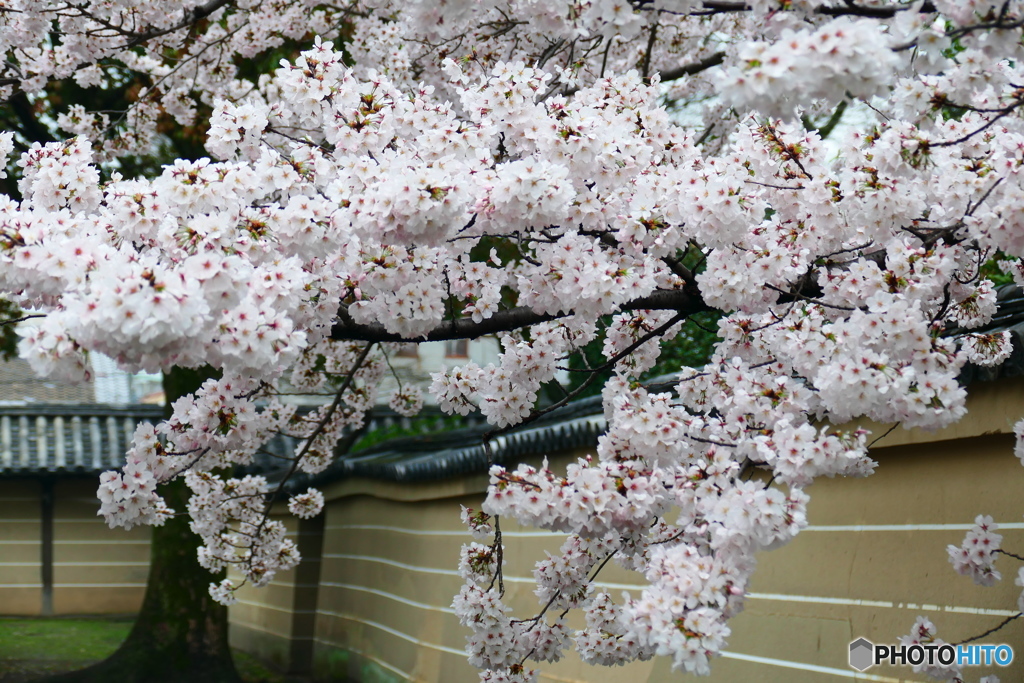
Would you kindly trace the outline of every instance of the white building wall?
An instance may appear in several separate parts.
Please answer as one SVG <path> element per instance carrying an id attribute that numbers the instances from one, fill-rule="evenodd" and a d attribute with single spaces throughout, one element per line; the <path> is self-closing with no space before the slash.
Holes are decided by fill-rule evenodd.
<path id="1" fill-rule="evenodd" d="M 129 373 L 119 368 L 113 359 L 97 353 L 91 353 L 90 357 L 94 375 L 95 402 L 100 403 L 118 405 L 136 404 L 162 391 L 160 374 L 142 373 Z"/>

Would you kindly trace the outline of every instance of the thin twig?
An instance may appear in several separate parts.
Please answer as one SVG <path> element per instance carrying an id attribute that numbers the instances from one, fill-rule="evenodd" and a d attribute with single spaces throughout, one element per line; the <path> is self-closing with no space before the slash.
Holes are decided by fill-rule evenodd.
<path id="1" fill-rule="evenodd" d="M 998 631 L 1013 621 L 1023 616 L 1024 616 L 1024 611 L 1010 616 L 1006 618 L 996 626 L 978 635 L 956 643 L 952 645 L 962 645 L 982 639 Z"/>
<path id="2" fill-rule="evenodd" d="M 870 450 L 875 444 L 882 440 L 894 431 L 902 422 L 896 422 L 883 434 L 875 439 L 866 447 Z"/>
<path id="3" fill-rule="evenodd" d="M 1021 556 L 1002 549 L 997 549 L 995 552 L 1005 555 L 1024 562 L 1024 556 Z"/>
<path id="4" fill-rule="evenodd" d="M 17 318 L 0 321 L 0 326 L 4 325 L 15 324 L 27 320 L 35 318 L 41 318 L 46 317 L 45 314 L 30 314 L 32 315 L 27 315 Z"/>

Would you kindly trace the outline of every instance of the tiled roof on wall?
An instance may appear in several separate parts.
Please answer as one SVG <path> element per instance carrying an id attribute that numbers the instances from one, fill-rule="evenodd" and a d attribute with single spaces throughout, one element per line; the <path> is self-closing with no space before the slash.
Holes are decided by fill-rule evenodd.
<path id="1" fill-rule="evenodd" d="M 1010 333 L 1013 345 L 1012 353 L 1002 364 L 992 367 L 983 367 L 970 364 L 964 367 L 958 379 L 963 386 L 976 381 L 989 381 L 1006 377 L 1016 377 L 1024 375 L 1024 290 L 1015 285 L 1000 287 L 997 294 L 998 309 L 991 322 L 984 327 L 977 330 L 952 330 L 953 335 L 970 332 L 984 332 L 989 333 L 1006 331 Z"/>
<path id="2" fill-rule="evenodd" d="M 100 404 L 42 405 L 31 404 L 18 406 L 0 406 L 0 477 L 52 473 L 96 473 L 124 466 L 124 457 L 137 425 L 144 421 L 155 423 L 163 418 L 163 407 L 151 405 L 115 406 Z M 408 428 L 416 421 L 431 424 L 432 420 L 440 423 L 444 417 L 436 407 L 428 407 L 419 417 L 410 419 L 399 415 L 389 408 L 376 408 L 370 419 L 369 429 Z M 246 472 L 266 472 L 295 450 L 300 441 L 290 436 L 279 435 L 263 446 L 262 466 L 247 468 Z M 299 413 L 308 412 L 312 406 L 301 406 Z"/>
<path id="3" fill-rule="evenodd" d="M 571 403 L 522 428 L 497 437 L 490 442 L 491 452 L 490 460 L 482 444 L 482 437 L 488 430 L 488 426 L 387 442 L 370 451 L 343 456 L 317 477 L 300 477 L 288 486 L 289 490 L 300 490 L 311 484 L 322 485 L 349 477 L 365 477 L 400 482 L 426 481 L 486 471 L 490 463 L 506 464 L 526 455 L 536 455 L 593 446 L 607 428 L 599 396 Z M 1010 331 L 1013 349 L 1009 358 L 997 367 L 966 366 L 958 379 L 963 384 L 1024 375 L 1024 290 L 1014 285 L 1001 287 L 998 292 L 999 310 L 989 325 L 977 330 L 950 330 L 953 335 L 971 331 L 986 332 Z M 662 377 L 647 384 L 651 390 L 666 391 L 674 384 L 670 377 Z"/>
<path id="4" fill-rule="evenodd" d="M 489 464 L 506 464 L 528 455 L 535 455 L 592 446 L 607 427 L 600 397 L 590 397 L 567 404 L 531 423 L 490 439 L 490 458 L 482 444 L 483 436 L 493 427 L 485 424 L 457 430 L 389 441 L 369 450 L 342 456 L 316 477 L 304 475 L 295 478 L 286 486 L 290 490 L 300 490 L 312 484 L 320 486 L 349 477 L 366 477 L 399 482 L 427 481 L 487 471 Z"/>
<path id="5" fill-rule="evenodd" d="M 592 446 L 607 427 L 599 397 L 592 397 L 567 404 L 529 424 L 491 439 L 489 457 L 483 446 L 483 436 L 491 427 L 481 424 L 466 428 L 391 440 L 367 450 L 343 456 L 316 477 L 302 476 L 293 481 L 288 488 L 300 489 L 314 482 L 319 485 L 350 477 L 367 477 L 399 482 L 432 480 L 486 471 L 489 463 L 508 464 L 527 456 Z M 49 472 L 92 473 L 120 467 L 137 422 L 161 420 L 163 411 L 160 406 L 36 405 L 0 406 L 0 476 Z M 1024 375 L 1024 292 L 1018 287 L 1004 287 L 999 290 L 999 312 L 983 332 L 1010 331 L 1014 350 L 1003 364 L 994 368 L 966 366 L 959 379 L 963 383 Z M 378 409 L 371 419 L 370 429 L 409 422 L 390 411 Z M 263 449 L 278 455 L 291 455 L 297 442 L 281 435 Z M 651 390 L 665 391 L 675 383 L 668 376 L 649 383 Z M 246 469 L 275 477 L 270 458 L 261 466 Z"/>
<path id="6" fill-rule="evenodd" d="M 60 473 L 94 473 L 121 467 L 124 463 L 124 456 L 137 424 L 143 421 L 157 422 L 163 417 L 163 407 L 144 405 L 118 407 L 95 404 L 57 405 L 0 406 L 0 475 L 33 474 L 45 472 Z"/>

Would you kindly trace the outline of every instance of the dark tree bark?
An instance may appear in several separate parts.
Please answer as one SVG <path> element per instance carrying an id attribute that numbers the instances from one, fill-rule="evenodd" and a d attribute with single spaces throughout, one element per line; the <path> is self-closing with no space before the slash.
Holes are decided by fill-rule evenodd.
<path id="1" fill-rule="evenodd" d="M 223 579 L 198 565 L 196 550 L 201 540 L 190 530 L 188 516 L 176 516 L 159 527 L 153 527 L 150 568 L 144 602 L 128 638 L 110 658 L 85 669 L 48 678 L 47 683 L 233 683 L 241 681 L 236 671 L 228 643 L 228 609 L 212 600 L 208 591 L 209 583 Z M 177 398 L 198 388 L 212 373 L 176 368 L 163 377 L 168 406 Z M 161 486 L 160 491 L 169 506 L 179 512 L 186 510 L 189 491 L 182 479 Z"/>

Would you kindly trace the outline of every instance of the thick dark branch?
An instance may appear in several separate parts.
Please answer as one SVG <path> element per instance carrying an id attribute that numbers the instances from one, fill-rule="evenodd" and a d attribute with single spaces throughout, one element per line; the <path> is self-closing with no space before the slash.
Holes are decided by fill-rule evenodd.
<path id="1" fill-rule="evenodd" d="M 470 319 L 461 319 L 453 321 L 444 321 L 421 338 L 409 339 L 388 331 L 380 324 L 357 324 L 348 319 L 337 322 L 332 329 L 331 338 L 336 340 L 378 342 L 401 342 L 441 341 L 459 339 L 473 339 L 486 335 L 507 332 L 571 315 L 573 311 L 561 311 L 557 313 L 538 313 L 525 306 L 497 312 L 491 317 L 478 323 Z M 688 315 L 710 309 L 697 293 L 688 288 L 676 290 L 658 290 L 647 296 L 636 299 L 620 307 L 622 311 L 647 309 L 654 310 L 674 310 Z"/>
<path id="2" fill-rule="evenodd" d="M 654 22 L 651 26 L 649 33 L 646 49 L 643 57 L 641 74 L 645 80 L 649 78 L 650 70 L 651 58 L 657 34 L 658 23 Z"/>
<path id="3" fill-rule="evenodd" d="M 725 55 L 725 52 L 716 52 L 702 60 L 664 71 L 660 74 L 662 82 L 666 82 L 676 80 L 685 76 L 696 74 L 723 63 Z"/>
<path id="4" fill-rule="evenodd" d="M 30 143 L 36 142 L 43 144 L 57 141 L 47 128 L 39 122 L 32 105 L 24 93 L 17 93 L 9 99 L 7 103 L 18 119 L 21 125 L 21 132 Z"/>
<path id="5" fill-rule="evenodd" d="M 846 3 L 841 5 L 818 7 L 814 9 L 814 13 L 830 16 L 855 16 L 884 19 L 891 18 L 900 12 L 910 10 L 910 5 L 893 5 L 885 7 L 869 7 L 857 5 L 853 3 Z M 725 0 L 707 0 L 701 4 L 705 11 L 696 13 L 703 14 L 737 12 L 748 12 L 751 8 L 746 2 Z M 937 10 L 932 2 L 925 2 L 920 9 L 920 13 L 933 13 Z"/>
<path id="6" fill-rule="evenodd" d="M 849 100 L 843 99 L 837 106 L 827 121 L 822 126 L 815 126 L 806 115 L 801 118 L 806 130 L 818 132 L 820 138 L 824 140 L 829 136 L 841 119 L 849 104 Z"/>
<path id="7" fill-rule="evenodd" d="M 660 260 L 676 275 L 682 279 L 690 288 L 697 288 L 696 280 L 691 270 L 685 266 L 682 262 L 674 258 L 665 256 Z"/>
<path id="8" fill-rule="evenodd" d="M 815 13 L 833 16 L 856 16 L 874 18 L 890 18 L 903 11 L 910 10 L 910 5 L 899 5 L 884 7 L 871 7 L 859 6 L 852 3 L 848 3 L 840 6 L 820 7 L 815 9 Z M 933 13 L 937 11 L 932 2 L 925 2 L 920 9 L 920 13 Z"/>
<path id="9" fill-rule="evenodd" d="M 421 337 L 407 338 L 389 331 L 380 323 L 360 324 L 353 322 L 344 309 L 339 311 L 339 321 L 332 327 L 331 339 L 343 341 L 388 342 L 420 342 L 478 338 L 487 335 L 504 333 L 573 315 L 573 311 L 560 311 L 556 313 L 538 313 L 524 306 L 497 312 L 490 318 L 477 322 L 465 318 L 452 321 L 444 321 Z M 694 283 L 680 289 L 660 290 L 622 305 L 618 311 L 645 310 L 673 310 L 686 316 L 713 309 L 704 302 Z M 778 303 L 782 304 L 813 299 L 822 294 L 815 281 L 814 271 L 811 271 L 788 292 L 772 287 L 781 293 Z M 928 248 L 940 241 L 952 244 L 956 231 L 962 226 L 958 224 L 951 227 L 934 230 L 921 239 L 922 246 Z M 848 262 L 861 259 L 870 260 L 881 266 L 885 263 L 886 251 L 882 249 L 857 256 Z M 845 263 L 828 261 L 828 265 L 841 268 Z"/>
<path id="10" fill-rule="evenodd" d="M 719 1 L 706 1 L 702 3 L 703 12 L 698 11 L 697 14 L 727 13 L 730 12 L 743 12 L 750 11 L 751 7 L 745 2 L 741 1 L 736 1 L 723 0 Z"/>
<path id="11" fill-rule="evenodd" d="M 211 0 L 205 4 L 184 13 L 182 20 L 168 27 L 157 29 L 152 29 L 139 33 L 124 33 L 131 38 L 119 49 L 127 49 L 141 44 L 152 39 L 166 35 L 191 26 L 206 18 L 225 5 L 229 4 L 230 0 Z"/>

